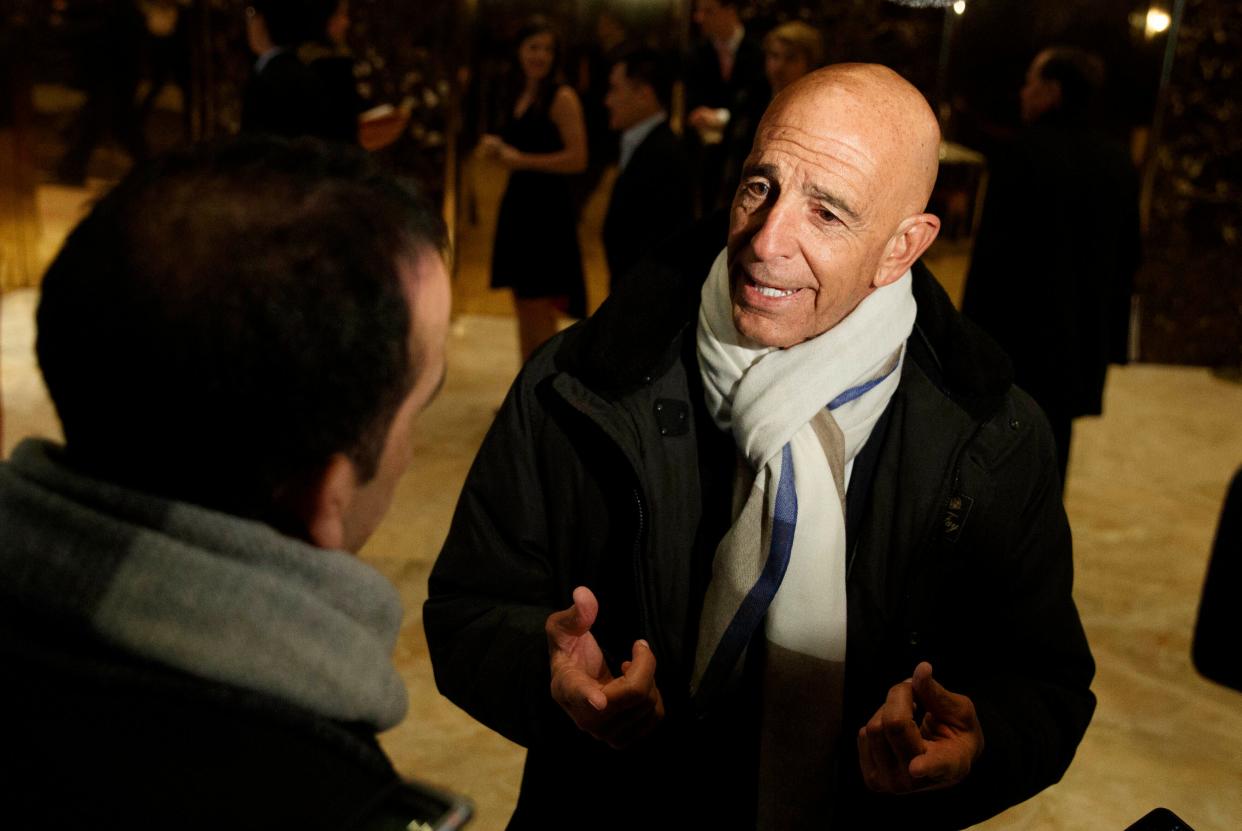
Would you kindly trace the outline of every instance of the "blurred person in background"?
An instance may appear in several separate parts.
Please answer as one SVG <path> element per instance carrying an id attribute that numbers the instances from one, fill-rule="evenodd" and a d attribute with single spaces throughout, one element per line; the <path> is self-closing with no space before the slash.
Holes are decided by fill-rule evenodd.
<path id="1" fill-rule="evenodd" d="M 965 288 L 963 311 L 993 337 L 1013 359 L 1015 382 L 1038 402 L 1051 423 L 1062 481 L 1067 471 L 1074 418 L 1100 414 L 1108 364 L 1127 362 L 1131 286 L 1141 255 L 1137 175 L 1126 148 L 1092 125 L 1092 117 L 1105 70 L 1099 57 L 1078 48 L 1052 47 L 1036 55 L 1019 96 L 1024 127 L 1014 142 L 989 159 L 989 182 Z"/>
<path id="2" fill-rule="evenodd" d="M 794 81 L 821 66 L 824 58 L 823 38 L 816 28 L 801 21 L 791 21 L 777 26 L 764 37 L 763 43 L 765 76 L 769 87 L 752 87 L 739 94 L 738 101 L 725 133 L 724 144 L 727 154 L 721 186 L 730 199 L 740 179 L 745 160 L 751 150 L 758 125 L 772 98 Z"/>
<path id="3" fill-rule="evenodd" d="M 777 26 L 764 37 L 763 46 L 765 58 L 764 71 L 773 97 L 793 82 L 817 68 L 823 63 L 824 55 L 823 39 L 818 29 L 802 21 L 791 21 Z"/>
<path id="4" fill-rule="evenodd" d="M 246 29 L 249 46 L 256 58 L 252 73 L 243 92 L 241 131 L 291 137 L 306 135 L 348 143 L 357 143 L 357 119 L 362 105 L 352 85 L 352 70 L 345 84 L 313 69 L 298 53 L 305 45 L 323 42 L 327 36 L 327 28 L 338 4 L 333 0 L 255 0 L 246 10 Z"/>
<path id="5" fill-rule="evenodd" d="M 696 208 L 700 214 L 728 206 L 732 199 L 732 189 L 721 184 L 728 151 L 724 141 L 728 125 L 744 101 L 766 102 L 768 95 L 764 73 L 764 54 L 760 43 L 747 34 L 740 17 L 739 0 L 695 0 L 693 17 L 703 36 L 693 46 L 686 72 L 687 136 L 697 169 Z"/>
<path id="6" fill-rule="evenodd" d="M 190 4 L 189 0 L 146 0 L 143 5 L 147 34 L 146 40 L 147 66 L 149 85 L 138 106 L 140 122 L 145 125 L 165 87 L 171 82 L 178 88 L 181 99 L 181 120 L 183 135 L 187 141 L 192 134 L 192 124 L 190 100 L 191 74 L 190 58 L 192 53 L 185 11 Z"/>
<path id="7" fill-rule="evenodd" d="M 549 20 L 535 15 L 522 26 L 516 37 L 516 70 L 502 102 L 500 133 L 483 135 L 480 142 L 480 152 L 498 161 L 511 172 L 497 218 L 491 268 L 491 288 L 511 288 L 518 317 L 520 354 L 523 361 L 558 330 L 560 315 L 585 316 L 585 288 L 570 177 L 583 172 L 588 162 L 587 140 L 581 104 L 572 87 L 564 83 L 560 74 L 561 39 Z"/>
<path id="8" fill-rule="evenodd" d="M 346 42 L 350 26 L 348 0 L 258 0 L 247 9 L 247 35 L 251 50 L 257 57 L 253 73 L 244 91 L 241 130 L 289 137 L 305 135 L 362 146 L 369 150 L 379 150 L 398 140 L 411 117 L 408 108 L 387 105 L 371 108 L 358 91 L 354 71 L 354 57 Z"/>
<path id="9" fill-rule="evenodd" d="M 618 162 L 618 135 L 609 125 L 610 117 L 604 101 L 610 87 L 610 70 L 618 55 L 636 45 L 631 37 L 630 27 L 618 9 L 601 8 L 597 14 L 593 40 L 583 46 L 578 62 L 578 91 L 581 97 L 587 134 L 589 159 L 585 173 L 575 180 L 575 200 L 580 212 L 589 196 L 599 185 L 607 167 Z"/>
<path id="10" fill-rule="evenodd" d="M 142 73 L 142 45 L 147 34 L 145 17 L 132 0 L 72 0 L 59 5 L 76 60 L 76 80 L 87 97 L 68 126 L 66 150 L 54 169 L 55 181 L 77 187 L 84 183 L 94 149 L 109 135 L 120 143 L 133 162 L 141 162 L 148 150 L 139 109 L 135 100 Z"/>
<path id="11" fill-rule="evenodd" d="M 605 100 L 612 129 L 620 131 L 619 171 L 613 187 L 603 227 L 603 240 L 612 290 L 617 288 L 633 265 L 660 241 L 687 226 L 692 218 L 692 183 L 684 147 L 667 123 L 673 84 L 671 61 L 653 49 L 639 48 L 622 53 L 611 67 L 609 91 Z"/>

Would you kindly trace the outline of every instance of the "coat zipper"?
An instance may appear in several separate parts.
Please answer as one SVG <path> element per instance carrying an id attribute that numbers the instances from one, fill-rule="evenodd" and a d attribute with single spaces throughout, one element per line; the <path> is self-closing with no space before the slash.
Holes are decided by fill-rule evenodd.
<path id="1" fill-rule="evenodd" d="M 637 516 L 636 531 L 632 548 L 635 599 L 638 610 L 640 635 L 648 641 L 655 655 L 663 654 L 661 640 L 647 600 L 643 545 L 643 540 L 646 533 L 646 513 L 638 471 L 621 445 L 588 408 L 563 391 L 558 390 L 563 400 L 589 420 L 612 445 L 625 462 L 634 483 L 631 491 Z"/>
<path id="2" fill-rule="evenodd" d="M 663 654 L 646 595 L 647 583 L 645 572 L 643 542 L 646 531 L 645 509 L 640 486 L 636 484 L 632 492 L 637 518 L 636 528 L 633 546 L 633 567 L 635 586 L 635 594 L 640 620 L 640 628 L 651 645 L 654 654 L 658 655 Z"/>

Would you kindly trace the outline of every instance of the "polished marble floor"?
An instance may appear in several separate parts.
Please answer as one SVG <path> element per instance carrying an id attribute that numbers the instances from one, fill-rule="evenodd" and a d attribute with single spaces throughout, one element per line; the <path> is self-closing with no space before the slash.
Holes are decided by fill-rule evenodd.
<path id="1" fill-rule="evenodd" d="M 1198 678 L 1189 661 L 1189 643 L 1218 509 L 1229 477 L 1242 462 L 1242 386 L 1193 368 L 1138 365 L 1112 371 L 1102 418 L 1079 421 L 1065 497 L 1074 531 L 1077 569 L 1076 595 L 1099 667 L 1094 688 L 1101 704 L 1065 781 L 980 828 L 1120 831 L 1157 804 L 1172 808 L 1198 831 L 1235 831 L 1242 828 L 1242 695 Z M 487 219 L 461 229 L 457 307 L 446 387 L 419 423 L 414 462 L 401 482 L 392 511 L 362 555 L 398 584 L 408 610 L 396 658 L 410 690 L 411 708 L 407 722 L 382 737 L 400 770 L 468 794 L 478 806 L 478 831 L 503 828 L 518 788 L 523 750 L 475 723 L 437 694 L 428 664 L 420 614 L 427 574 L 442 541 L 460 482 L 517 366 L 515 328 L 502 295 L 486 290 Z M 58 427 L 32 359 L 34 290 L 19 290 L 0 298 L 0 378 L 3 388 L 5 454 L 24 434 L 57 435 Z M 79 195 L 46 188 L 40 202 L 48 215 L 49 251 L 77 209 Z M 959 290 L 963 259 L 947 248 L 933 265 L 953 294 Z M 603 283 L 598 247 L 584 229 L 584 249 L 592 274 L 591 297 L 598 303 Z M 492 197 L 498 186 L 490 170 L 478 175 L 481 203 Z M 597 227 L 601 203 L 589 205 L 583 229 Z"/>

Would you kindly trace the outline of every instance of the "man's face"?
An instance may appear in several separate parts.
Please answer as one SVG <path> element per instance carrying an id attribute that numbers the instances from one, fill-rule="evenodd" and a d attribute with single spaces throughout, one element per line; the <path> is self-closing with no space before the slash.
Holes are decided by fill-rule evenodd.
<path id="1" fill-rule="evenodd" d="M 1042 78 L 1042 70 L 1049 57 L 1048 53 L 1040 53 L 1028 68 L 1024 85 L 1020 92 L 1020 108 L 1023 122 L 1029 124 L 1037 120 L 1045 113 L 1059 106 L 1061 93 L 1060 84 Z"/>
<path id="2" fill-rule="evenodd" d="M 609 88 L 604 101 L 609 113 L 609 127 L 615 130 L 626 130 L 654 113 L 657 109 L 652 105 L 653 95 L 647 85 L 633 82 L 628 79 L 625 63 L 617 63 L 612 68 L 609 78 Z"/>
<path id="3" fill-rule="evenodd" d="M 728 260 L 735 326 L 741 334 L 764 346 L 787 348 L 825 332 L 849 314 L 872 289 L 888 242 L 897 222 L 882 206 L 886 183 L 893 173 L 875 142 L 877 127 L 869 124 L 871 112 L 846 93 L 820 94 L 813 98 L 799 91 L 775 103 L 761 124 L 733 203 L 728 244 Z"/>
<path id="4" fill-rule="evenodd" d="M 731 36 L 738 21 L 736 10 L 732 7 L 722 6 L 718 0 L 696 0 L 694 8 L 693 19 L 707 37 L 717 40 L 723 40 Z"/>
<path id="5" fill-rule="evenodd" d="M 349 13 L 348 0 L 341 0 L 330 17 L 325 28 L 328 37 L 332 43 L 342 45 L 346 43 L 351 23 Z"/>
<path id="6" fill-rule="evenodd" d="M 772 39 L 771 43 L 765 45 L 765 73 L 774 96 L 791 83 L 809 72 L 810 67 L 804 54 L 781 40 Z"/>
<path id="7" fill-rule="evenodd" d="M 451 302 L 450 283 L 443 260 L 436 251 L 423 246 L 414 257 L 403 259 L 400 265 L 402 280 L 411 317 L 410 348 L 411 361 L 421 356 L 422 370 L 394 417 L 373 478 L 359 487 L 345 519 L 344 549 L 357 552 L 374 531 L 390 507 L 398 481 L 409 466 L 412 456 L 412 420 L 434 397 L 443 381 L 446 361 L 445 351 Z"/>

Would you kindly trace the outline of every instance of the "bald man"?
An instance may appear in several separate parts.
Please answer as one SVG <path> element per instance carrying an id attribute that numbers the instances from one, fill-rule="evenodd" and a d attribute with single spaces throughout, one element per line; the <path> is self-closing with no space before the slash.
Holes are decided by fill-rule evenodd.
<path id="1" fill-rule="evenodd" d="M 885 67 L 846 64 L 815 72 L 782 91 L 763 118 L 732 206 L 727 232 L 706 223 L 638 266 L 633 286 L 613 296 L 591 320 L 554 340 L 523 368 L 480 451 L 432 578 L 424 618 L 439 689 L 482 722 L 530 749 L 512 829 L 590 824 L 722 828 L 956 828 L 976 823 L 1056 782 L 1069 763 L 1093 710 L 1093 664 L 1071 595 L 1071 548 L 1049 431 L 1036 405 L 1011 383 L 1007 359 L 960 317 L 919 259 L 938 233 L 939 220 L 924 210 L 936 175 L 938 128 L 917 90 Z"/>

